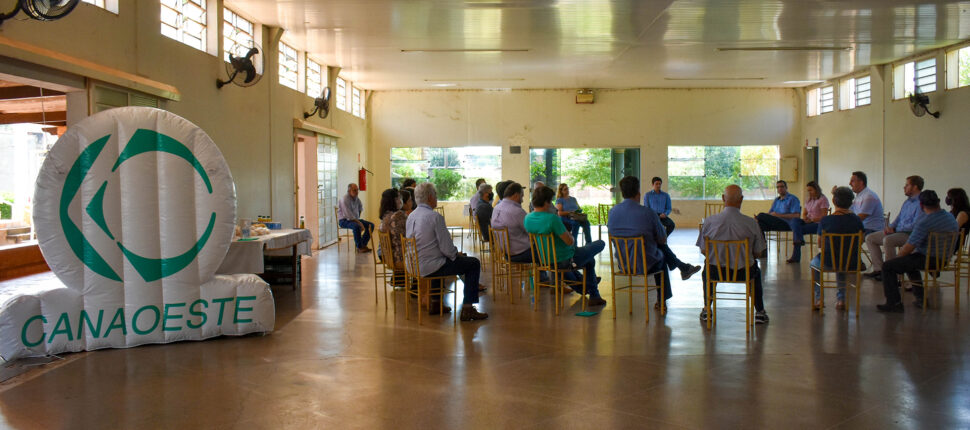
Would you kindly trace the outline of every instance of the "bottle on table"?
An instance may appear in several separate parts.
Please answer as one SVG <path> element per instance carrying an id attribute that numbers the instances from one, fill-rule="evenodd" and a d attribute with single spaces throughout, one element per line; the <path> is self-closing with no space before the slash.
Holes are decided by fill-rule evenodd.
<path id="1" fill-rule="evenodd" d="M 299 227 L 301 229 L 305 229 L 305 221 L 304 216 L 300 216 Z"/>

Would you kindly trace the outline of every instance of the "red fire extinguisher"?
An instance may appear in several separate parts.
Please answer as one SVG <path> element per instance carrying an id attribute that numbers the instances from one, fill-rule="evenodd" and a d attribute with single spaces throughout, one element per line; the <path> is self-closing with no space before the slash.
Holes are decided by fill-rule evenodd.
<path id="1" fill-rule="evenodd" d="M 369 173 L 374 174 L 365 168 L 361 167 L 358 172 L 358 187 L 360 191 L 366 191 L 366 174 Z"/>

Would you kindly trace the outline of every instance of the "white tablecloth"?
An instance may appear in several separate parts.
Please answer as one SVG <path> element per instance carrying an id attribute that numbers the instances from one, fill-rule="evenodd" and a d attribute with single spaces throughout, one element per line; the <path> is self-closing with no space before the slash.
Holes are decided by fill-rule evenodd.
<path id="1" fill-rule="evenodd" d="M 286 229 L 274 231 L 270 234 L 253 238 L 257 239 L 244 241 L 234 240 L 231 244 L 227 254 L 216 273 L 222 274 L 245 273 L 264 273 L 264 255 L 292 255 L 292 248 L 295 244 L 297 255 L 311 255 L 310 244 L 312 240 L 311 232 L 305 229 Z"/>

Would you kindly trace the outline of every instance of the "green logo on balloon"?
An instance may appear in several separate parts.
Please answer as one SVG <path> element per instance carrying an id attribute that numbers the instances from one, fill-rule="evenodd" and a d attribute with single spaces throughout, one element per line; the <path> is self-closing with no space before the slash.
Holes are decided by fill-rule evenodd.
<path id="1" fill-rule="evenodd" d="M 79 191 L 83 181 L 110 138 L 110 134 L 97 140 L 84 149 L 72 166 L 66 178 L 59 206 L 60 223 L 68 243 L 74 254 L 91 270 L 106 278 L 121 282 L 121 278 L 116 272 L 93 247 L 69 215 L 69 206 Z M 107 182 L 105 181 L 85 209 L 92 219 L 117 245 L 139 275 L 147 282 L 155 281 L 179 272 L 194 261 L 207 242 L 215 225 L 216 213 L 212 211 L 206 230 L 191 248 L 176 256 L 165 258 L 148 258 L 136 254 L 115 238 L 105 221 L 103 203 Z M 112 172 L 116 171 L 122 163 L 137 155 L 149 152 L 164 152 L 180 157 L 190 164 L 203 180 L 210 195 L 213 191 L 209 178 L 201 164 L 190 149 L 177 140 L 152 130 L 138 129 L 130 139 L 114 164 Z"/>

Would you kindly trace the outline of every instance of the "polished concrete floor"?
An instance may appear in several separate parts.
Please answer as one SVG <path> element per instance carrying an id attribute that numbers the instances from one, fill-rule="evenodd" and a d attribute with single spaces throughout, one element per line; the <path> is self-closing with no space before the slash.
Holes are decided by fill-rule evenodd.
<path id="1" fill-rule="evenodd" d="M 453 319 L 405 320 L 402 309 L 385 311 L 383 301 L 375 305 L 371 257 L 350 255 L 331 247 L 304 261 L 304 287 L 294 293 L 287 287 L 273 287 L 277 302 L 277 329 L 273 334 L 72 354 L 0 384 L 0 425 L 12 428 L 482 428 L 970 428 L 970 300 L 961 300 L 961 315 L 955 315 L 951 292 L 945 295 L 941 308 L 922 313 L 908 304 L 905 314 L 882 315 L 873 306 L 882 301 L 881 286 L 865 281 L 861 319 L 834 310 L 834 296 L 823 316 L 809 310 L 808 264 L 788 265 L 772 251 L 765 266 L 766 304 L 772 322 L 745 334 L 741 304 L 721 307 L 718 325 L 710 331 L 697 319 L 701 306 L 701 276 L 685 282 L 676 279 L 668 316 L 644 324 L 642 299 L 634 296 L 634 315 L 628 315 L 626 295 L 618 296 L 620 312 L 615 322 L 610 307 L 592 317 L 574 316 L 579 309 L 577 296 L 567 297 L 567 310 L 554 316 L 550 294 L 543 293 L 538 313 L 525 301 L 514 304 L 484 296 L 480 307 L 491 315 L 487 321 L 455 324 Z M 672 238 L 675 251 L 686 261 L 701 262 L 693 242 L 697 231 L 677 231 Z M 608 296 L 608 255 L 602 254 L 600 268 Z"/>

